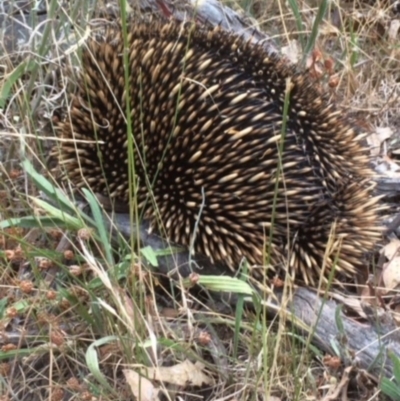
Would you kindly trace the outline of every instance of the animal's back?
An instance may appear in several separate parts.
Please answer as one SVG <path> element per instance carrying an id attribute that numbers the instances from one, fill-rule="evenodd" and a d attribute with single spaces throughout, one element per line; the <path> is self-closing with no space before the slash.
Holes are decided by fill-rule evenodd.
<path id="1" fill-rule="evenodd" d="M 129 50 L 124 65 L 122 37 L 120 31 L 112 31 L 97 41 L 91 40 L 83 54 L 82 77 L 79 90 L 71 105 L 71 117 L 66 119 L 62 127 L 64 138 L 99 140 L 98 144 L 68 143 L 63 145 L 61 157 L 72 181 L 79 186 L 90 185 L 95 191 L 123 201 L 135 198 L 140 210 L 164 236 L 177 243 L 190 246 L 194 237 L 194 250 L 236 268 L 244 256 L 252 264 L 263 265 L 267 259 L 266 250 L 271 249 L 271 261 L 274 266 L 295 269 L 305 281 L 316 284 L 325 260 L 327 276 L 335 258 L 339 269 L 350 275 L 363 266 L 362 253 L 370 249 L 379 234 L 376 199 L 372 198 L 367 153 L 350 120 L 339 112 L 314 88 L 311 80 L 275 56 L 267 55 L 262 47 L 248 43 L 219 29 L 212 31 L 192 26 L 183 28 L 176 24 L 142 23 L 129 28 Z M 134 144 L 135 185 L 129 185 L 128 162 L 128 146 Z M 130 112 L 132 142 L 128 139 L 127 108 Z M 287 120 L 283 122 L 285 103 L 288 107 Z M 129 108 L 125 88 L 129 88 Z M 126 71 L 130 83 L 125 82 Z M 330 249 L 324 252 L 329 241 Z M 272 247 L 268 247 L 271 235 Z"/>

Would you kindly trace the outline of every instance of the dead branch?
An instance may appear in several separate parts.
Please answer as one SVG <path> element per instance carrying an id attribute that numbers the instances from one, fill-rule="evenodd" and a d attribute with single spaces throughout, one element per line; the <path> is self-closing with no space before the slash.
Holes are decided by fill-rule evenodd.
<path id="1" fill-rule="evenodd" d="M 335 354 L 335 349 L 339 351 L 340 356 L 345 365 L 352 366 L 367 370 L 377 378 L 384 376 L 390 378 L 393 373 L 393 364 L 388 356 L 389 350 L 400 358 L 400 334 L 390 314 L 385 312 L 381 309 L 373 309 L 367 305 L 363 305 L 363 309 L 369 320 L 361 322 L 348 317 L 342 310 L 339 314 L 339 324 L 336 317 L 337 311 L 340 304 L 332 299 L 325 299 L 311 289 L 305 288 L 297 288 L 289 302 L 285 302 L 288 321 L 292 323 L 295 321 L 290 317 L 292 313 L 299 322 L 295 325 L 306 334 L 312 333 L 312 343 L 325 353 Z M 158 272 L 175 279 L 180 275 L 186 277 L 191 273 L 221 275 L 230 275 L 229 271 L 221 266 L 215 266 L 205 257 L 197 255 L 193 257 L 185 250 L 158 258 Z M 145 224 L 138 227 L 132 226 L 128 214 L 115 214 L 112 219 L 106 218 L 109 227 L 113 227 L 114 235 L 120 234 L 127 238 L 139 235 L 143 246 L 150 246 L 156 251 L 170 249 L 170 245 L 155 234 L 149 234 Z M 236 306 L 237 296 L 233 293 L 223 299 L 229 301 L 232 306 Z M 270 314 L 274 316 L 282 306 L 278 303 L 270 307 Z"/>

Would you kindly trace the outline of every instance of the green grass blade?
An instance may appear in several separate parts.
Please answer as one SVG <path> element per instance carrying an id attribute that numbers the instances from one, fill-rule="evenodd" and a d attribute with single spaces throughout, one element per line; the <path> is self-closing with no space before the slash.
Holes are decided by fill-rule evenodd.
<path id="1" fill-rule="evenodd" d="M 85 227 L 84 223 L 81 219 L 74 217 L 42 200 L 31 196 L 28 197 L 39 207 L 46 211 L 48 214 L 56 219 L 63 221 L 66 225 L 72 229 L 77 230 Z"/>
<path id="2" fill-rule="evenodd" d="M 25 159 L 22 163 L 24 169 L 37 188 L 43 192 L 49 199 L 60 205 L 60 208 L 71 214 L 76 214 L 76 208 L 74 205 L 66 196 L 61 190 L 57 188 L 51 183 L 42 175 L 37 172 L 29 160 Z"/>
<path id="3" fill-rule="evenodd" d="M 299 39 L 301 46 L 302 50 L 304 51 L 306 47 L 306 41 L 304 33 L 304 29 L 303 25 L 302 18 L 298 5 L 297 0 L 288 0 L 291 9 L 294 15 L 297 28 L 297 29 L 299 33 Z"/>
<path id="4" fill-rule="evenodd" d="M 96 229 L 100 237 L 105 253 L 106 259 L 109 264 L 113 266 L 115 263 L 114 259 L 112 255 L 112 249 L 111 245 L 104 221 L 102 212 L 100 208 L 97 200 L 93 194 L 88 190 L 84 188 L 83 192 L 90 206 L 91 210 L 94 220 Z"/>
<path id="5" fill-rule="evenodd" d="M 14 70 L 8 77 L 5 81 L 1 89 L 0 94 L 0 108 L 3 109 L 6 105 L 7 101 L 10 97 L 11 91 L 16 82 L 20 79 L 23 74 L 31 69 L 32 69 L 33 64 L 32 60 L 31 62 L 23 62 L 17 66 Z"/>
<path id="6" fill-rule="evenodd" d="M 68 228 L 65 221 L 51 217 L 44 217 L 28 216 L 24 216 L 26 217 L 8 219 L 0 222 L 0 229 L 4 229 L 13 227 L 32 228 L 39 228 L 37 227 L 46 228 Z"/>
<path id="7" fill-rule="evenodd" d="M 304 52 L 303 58 L 303 62 L 304 64 L 310 52 L 314 49 L 316 40 L 318 35 L 319 28 L 324 18 L 328 8 L 328 1 L 326 0 L 322 0 L 315 18 L 310 37 L 306 45 Z"/>
<path id="8" fill-rule="evenodd" d="M 105 377 L 101 372 L 99 365 L 98 355 L 97 354 L 96 347 L 101 347 L 101 346 L 118 340 L 117 336 L 107 336 L 92 343 L 88 348 L 85 356 L 87 365 L 90 371 L 96 380 L 106 389 L 111 393 L 115 393 L 114 389 L 110 385 Z"/>

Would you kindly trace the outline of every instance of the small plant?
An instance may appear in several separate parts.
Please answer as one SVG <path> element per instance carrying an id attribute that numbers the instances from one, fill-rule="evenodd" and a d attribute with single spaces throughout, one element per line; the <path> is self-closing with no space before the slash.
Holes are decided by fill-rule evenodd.
<path id="1" fill-rule="evenodd" d="M 386 378 L 383 378 L 381 385 L 381 389 L 382 393 L 389 397 L 392 400 L 396 401 L 400 401 L 400 358 L 390 352 L 389 356 L 393 362 L 394 368 L 394 379 L 393 381 Z"/>

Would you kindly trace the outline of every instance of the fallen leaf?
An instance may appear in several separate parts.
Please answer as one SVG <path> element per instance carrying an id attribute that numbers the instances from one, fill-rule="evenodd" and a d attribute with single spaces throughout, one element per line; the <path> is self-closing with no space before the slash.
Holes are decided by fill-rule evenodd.
<path id="1" fill-rule="evenodd" d="M 398 239 L 392 239 L 390 242 L 381 249 L 381 253 L 389 260 L 391 260 L 396 254 L 399 251 L 400 247 L 400 240 Z"/>
<path id="2" fill-rule="evenodd" d="M 123 373 L 127 382 L 129 385 L 133 395 L 139 400 L 144 401 L 159 401 L 159 394 L 160 390 L 153 385 L 151 381 L 146 378 L 141 376 L 136 372 L 132 370 L 124 369 Z"/>
<path id="3" fill-rule="evenodd" d="M 379 127 L 375 129 L 376 135 L 377 135 L 380 142 L 381 143 L 388 139 L 392 137 L 393 133 L 393 130 L 389 127 Z"/>
<path id="4" fill-rule="evenodd" d="M 185 360 L 184 362 L 168 367 L 145 368 L 146 372 L 144 374 L 154 380 L 165 382 L 183 387 L 190 385 L 196 386 L 209 385 L 213 384 L 213 379 L 203 372 L 204 368 L 204 364 L 197 362 L 194 365 L 190 360 Z"/>
<path id="5" fill-rule="evenodd" d="M 373 156 L 378 156 L 380 153 L 381 143 L 388 139 L 393 135 L 393 130 L 389 127 L 379 127 L 377 128 L 376 128 L 374 133 L 370 134 L 367 138 L 367 142 L 370 146 L 371 148 L 371 152 Z"/>
<path id="6" fill-rule="evenodd" d="M 392 259 L 386 264 L 384 266 L 382 274 L 383 281 L 385 285 L 385 288 L 390 291 L 398 287 L 400 283 L 400 256 L 397 256 Z"/>

